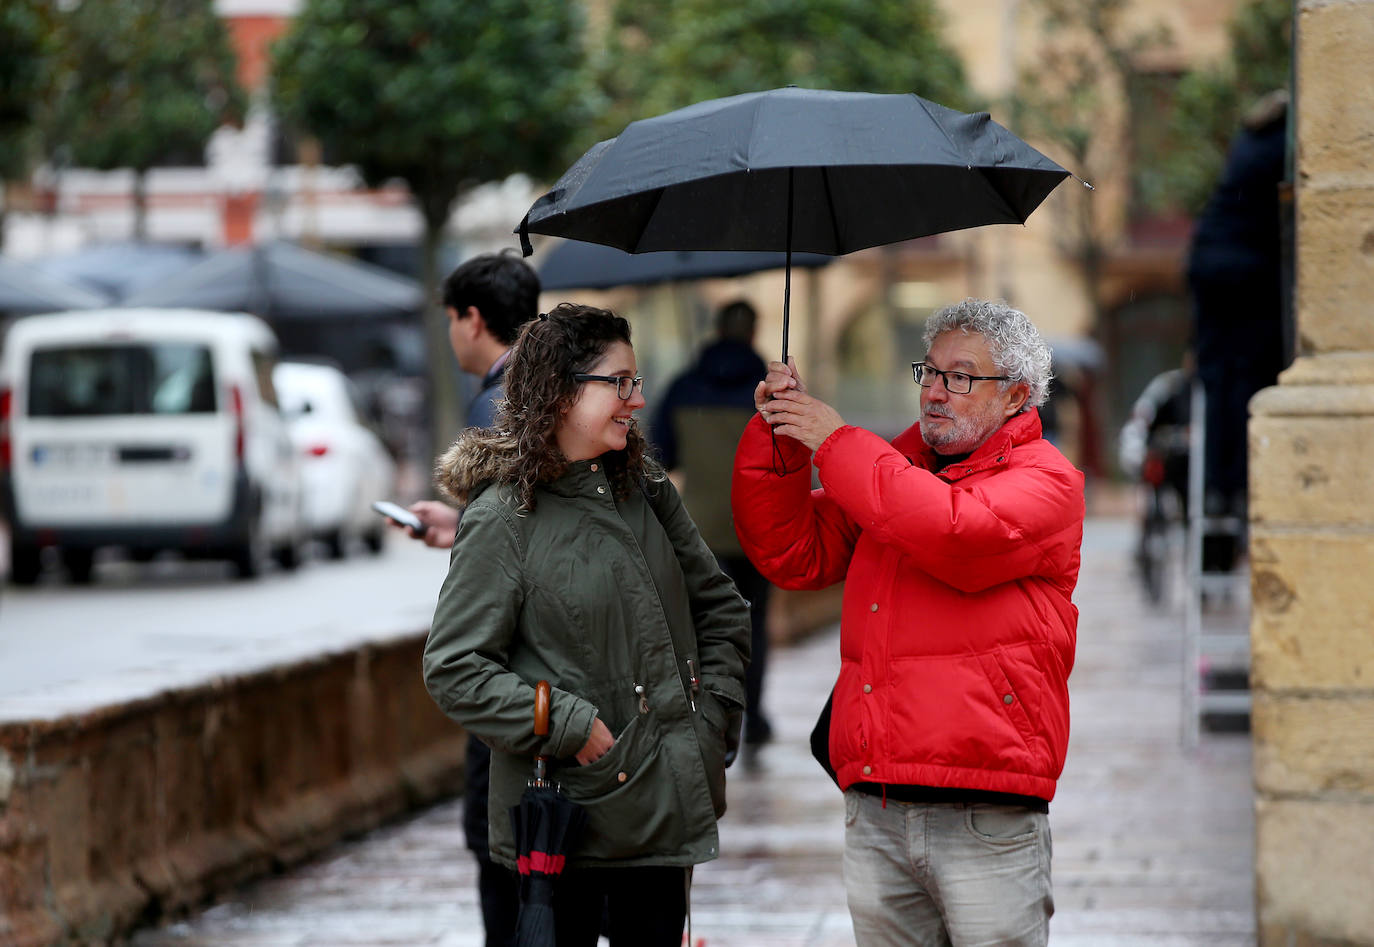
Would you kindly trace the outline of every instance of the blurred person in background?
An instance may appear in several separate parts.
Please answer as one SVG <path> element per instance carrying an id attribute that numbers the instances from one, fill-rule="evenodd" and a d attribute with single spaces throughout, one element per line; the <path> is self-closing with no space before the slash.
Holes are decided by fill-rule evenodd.
<path id="1" fill-rule="evenodd" d="M 439 461 L 439 484 L 465 509 L 423 656 L 426 685 L 442 710 L 492 746 L 490 807 L 503 814 L 520 801 L 537 755 L 549 757 L 550 776 L 587 817 L 553 892 L 553 914 L 559 947 L 594 947 L 605 922 L 612 947 L 678 947 L 682 941 L 691 866 L 719 857 L 718 817 L 724 812 L 726 755 L 742 716 L 749 641 L 748 608 L 705 544 L 670 481 L 649 455 L 633 416 L 645 404 L 628 322 L 608 311 L 565 303 L 525 326 L 510 358 L 497 427 L 468 429 Z M 512 820 L 491 821 L 492 857 L 505 866 L 517 865 Z M 552 684 L 547 737 L 533 734 L 534 686 L 541 678 Z"/>
<path id="2" fill-rule="evenodd" d="M 832 696 L 825 761 L 845 795 L 844 881 L 859 946 L 921 944 L 1045 945 L 1053 906 L 1048 808 L 1065 760 L 1069 729 L 1068 677 L 1076 649 L 1077 610 L 1071 600 L 1078 576 L 1084 516 L 1084 477 L 1042 434 L 1038 412 L 1050 380 L 1050 349 L 1024 314 L 1003 304 L 970 299 L 937 312 L 925 325 L 926 354 L 912 369 L 920 391 L 920 421 L 891 442 L 846 423 L 832 407 L 808 394 L 793 363 L 772 362 L 754 397 L 759 416 L 749 423 L 736 456 L 732 503 L 743 549 L 766 576 L 783 588 L 820 588 L 845 580 L 839 674 Z M 811 490 L 813 464 L 822 486 Z"/>
<path id="3" fill-rule="evenodd" d="M 655 415 L 652 433 L 663 463 L 708 546 L 751 606 L 751 658 L 746 677 L 745 744 L 761 745 L 772 739 L 772 727 L 762 708 L 762 691 L 768 645 L 766 619 L 770 585 L 744 554 L 736 535 L 730 509 L 729 492 L 734 451 L 746 424 L 754 412 L 754 387 L 766 371 L 765 363 L 752 346 L 758 317 L 749 302 L 733 301 L 716 313 L 716 339 L 703 348 L 694 364 L 671 383 Z"/>
<path id="4" fill-rule="evenodd" d="M 489 428 L 495 424 L 497 402 L 504 398 L 503 376 L 510 351 L 523 325 L 537 316 L 540 282 L 536 273 L 514 251 L 476 256 L 459 265 L 444 281 L 442 300 L 449 322 L 449 340 L 461 369 L 482 379 L 480 389 L 468 407 L 466 422 L 469 427 Z M 490 749 L 481 741 L 469 733 L 465 762 L 464 827 L 467 844 L 479 864 L 478 886 L 487 947 L 506 947 L 513 942 L 519 907 L 517 875 L 506 867 L 496 863 L 490 858 L 488 803 Z M 440 501 L 421 500 L 408 507 L 428 527 L 422 536 L 402 527 L 410 536 L 436 548 L 449 550 L 454 544 L 461 511 Z"/>
<path id="5" fill-rule="evenodd" d="M 1196 368 L 1205 392 L 1204 513 L 1246 519 L 1248 401 L 1259 389 L 1274 385 L 1287 360 L 1282 319 L 1280 185 L 1286 177 L 1288 93 L 1278 89 L 1252 106 L 1231 146 L 1220 181 L 1198 219 L 1188 256 L 1187 275 L 1192 302 Z M 1243 535 L 1216 533 L 1204 536 L 1202 568 L 1210 572 L 1229 572 L 1244 545 Z"/>

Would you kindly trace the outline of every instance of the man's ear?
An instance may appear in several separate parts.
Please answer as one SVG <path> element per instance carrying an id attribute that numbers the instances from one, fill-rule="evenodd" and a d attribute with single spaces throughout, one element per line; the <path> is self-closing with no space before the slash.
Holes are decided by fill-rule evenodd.
<path id="1" fill-rule="evenodd" d="M 1025 409 L 1029 394 L 1029 386 L 1024 382 L 1019 382 L 1010 390 L 1003 417 L 1010 418 Z"/>
<path id="2" fill-rule="evenodd" d="M 475 306 L 468 306 L 464 312 L 464 317 L 465 321 L 470 320 L 476 336 L 488 331 L 483 317 L 480 310 Z"/>

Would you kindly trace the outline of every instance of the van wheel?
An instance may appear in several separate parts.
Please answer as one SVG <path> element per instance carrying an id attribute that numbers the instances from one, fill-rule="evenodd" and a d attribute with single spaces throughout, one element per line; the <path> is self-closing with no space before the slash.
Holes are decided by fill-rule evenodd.
<path id="1" fill-rule="evenodd" d="M 382 527 L 377 527 L 364 534 L 363 539 L 366 548 L 371 554 L 376 555 L 382 552 L 384 544 L 384 533 Z"/>
<path id="2" fill-rule="evenodd" d="M 286 571 L 295 571 L 301 564 L 303 559 L 301 542 L 293 537 L 274 551 L 274 558 L 280 567 Z"/>
<path id="3" fill-rule="evenodd" d="M 61 556 L 63 563 L 68 572 L 73 583 L 83 585 L 91 583 L 93 575 L 94 551 L 89 549 L 62 549 Z"/>
<path id="4" fill-rule="evenodd" d="M 10 553 L 10 581 L 16 585 L 28 586 L 36 583 L 42 571 L 40 548 L 35 545 L 12 543 Z"/>
<path id="5" fill-rule="evenodd" d="M 346 558 L 346 539 L 342 528 L 328 532 L 322 539 L 329 559 L 340 560 Z"/>
<path id="6" fill-rule="evenodd" d="M 259 577 L 264 570 L 268 552 L 262 530 L 262 525 L 258 518 L 254 517 L 249 522 L 247 535 L 241 543 L 232 549 L 230 557 L 235 568 L 237 577 L 241 579 L 251 579 Z"/>

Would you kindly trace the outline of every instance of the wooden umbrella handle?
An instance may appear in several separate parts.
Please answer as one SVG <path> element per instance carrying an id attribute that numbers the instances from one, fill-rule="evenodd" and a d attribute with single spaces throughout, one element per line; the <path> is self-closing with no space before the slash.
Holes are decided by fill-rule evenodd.
<path id="1" fill-rule="evenodd" d="M 545 680 L 541 680 L 536 684 L 535 693 L 535 702 L 533 734 L 542 737 L 549 735 L 549 719 L 551 695 L 551 685 Z"/>

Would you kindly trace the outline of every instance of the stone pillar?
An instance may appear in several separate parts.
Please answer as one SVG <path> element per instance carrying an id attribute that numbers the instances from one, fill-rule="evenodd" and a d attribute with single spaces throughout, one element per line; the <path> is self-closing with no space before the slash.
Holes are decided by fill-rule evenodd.
<path id="1" fill-rule="evenodd" d="M 1260 945 L 1374 945 L 1374 696 L 1374 160 L 1374 0 L 1298 0 L 1296 33 L 1297 245 L 1295 303 L 1299 357 L 1274 386 L 1252 399 L 1249 435 L 1252 587 L 1252 675 L 1256 826 L 1257 919 Z"/>

